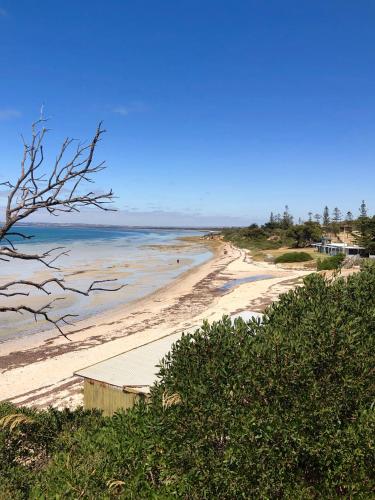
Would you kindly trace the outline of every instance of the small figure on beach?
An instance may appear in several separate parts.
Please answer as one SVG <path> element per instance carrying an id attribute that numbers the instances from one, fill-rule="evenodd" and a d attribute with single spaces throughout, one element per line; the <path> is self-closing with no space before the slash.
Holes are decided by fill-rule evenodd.
<path id="1" fill-rule="evenodd" d="M 177 264 L 181 263 L 180 262 L 180 261 L 181 260 L 177 259 Z"/>

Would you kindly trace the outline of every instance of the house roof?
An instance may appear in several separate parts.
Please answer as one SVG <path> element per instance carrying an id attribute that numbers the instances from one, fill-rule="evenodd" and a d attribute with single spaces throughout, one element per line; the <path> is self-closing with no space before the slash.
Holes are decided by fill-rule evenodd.
<path id="1" fill-rule="evenodd" d="M 356 245 L 352 245 L 345 243 L 323 243 L 319 242 L 321 243 L 316 243 L 312 244 L 312 246 L 317 247 L 321 247 L 321 246 L 333 248 L 339 248 L 358 249 L 364 249 L 364 247 Z"/>

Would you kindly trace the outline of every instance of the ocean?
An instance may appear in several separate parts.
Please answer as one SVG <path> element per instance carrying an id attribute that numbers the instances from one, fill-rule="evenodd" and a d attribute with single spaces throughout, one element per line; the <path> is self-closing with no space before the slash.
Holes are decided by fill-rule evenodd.
<path id="1" fill-rule="evenodd" d="M 56 263 L 60 270 L 52 272 L 38 262 L 16 260 L 10 263 L 0 262 L 0 284 L 16 279 L 29 279 L 41 281 L 53 275 L 64 277 L 67 285 L 85 290 L 93 280 L 99 280 L 116 278 L 114 285 L 125 284 L 125 288 L 116 292 L 94 292 L 88 297 L 70 293 L 65 293 L 51 285 L 49 289 L 51 295 L 47 296 L 41 293 L 33 293 L 33 296 L 16 298 L 0 298 L 0 304 L 27 303 L 40 306 L 60 296 L 66 299 L 57 301 L 50 315 L 56 317 L 62 314 L 77 314 L 75 321 L 89 317 L 143 297 L 166 285 L 186 271 L 208 260 L 213 254 L 203 240 L 188 238 L 194 236 L 203 236 L 204 232 L 196 230 L 139 228 L 135 229 L 106 227 L 68 226 L 63 225 L 47 226 L 22 226 L 22 233 L 35 236 L 30 240 L 22 240 L 14 236 L 13 242 L 22 252 L 39 253 L 55 247 L 64 247 L 70 254 L 61 256 Z M 28 314 L 2 313 L 0 317 L 0 340 L 21 335 L 28 335 L 47 329 L 51 329 L 51 325 L 41 320 L 35 322 L 33 317 Z"/>

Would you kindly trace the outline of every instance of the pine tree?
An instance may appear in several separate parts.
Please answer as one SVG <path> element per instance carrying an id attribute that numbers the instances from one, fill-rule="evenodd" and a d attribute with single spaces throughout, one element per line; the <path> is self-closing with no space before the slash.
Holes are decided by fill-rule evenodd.
<path id="1" fill-rule="evenodd" d="M 310 212 L 308 212 L 308 221 L 311 222 L 312 222 L 312 218 L 313 214 L 310 210 Z"/>
<path id="2" fill-rule="evenodd" d="M 346 221 L 348 222 L 352 222 L 353 220 L 353 215 L 351 211 L 348 211 L 346 215 Z"/>
<path id="3" fill-rule="evenodd" d="M 322 217 L 319 213 L 317 213 L 314 215 L 315 220 L 319 225 L 320 223 L 320 221 Z"/>
<path id="4" fill-rule="evenodd" d="M 330 222 L 329 210 L 328 206 L 325 206 L 323 213 L 323 224 L 324 226 L 328 226 Z"/>
<path id="5" fill-rule="evenodd" d="M 276 224 L 275 223 L 275 218 L 273 212 L 271 212 L 269 220 L 269 224 L 272 225 Z"/>
<path id="6" fill-rule="evenodd" d="M 335 207 L 333 211 L 333 220 L 335 223 L 339 223 L 342 219 L 342 215 L 341 212 L 338 207 Z"/>
<path id="7" fill-rule="evenodd" d="M 366 218 L 367 216 L 367 208 L 366 204 L 364 200 L 363 199 L 359 210 L 360 212 L 360 218 Z"/>
<path id="8" fill-rule="evenodd" d="M 282 219 L 283 226 L 286 228 L 290 227 L 293 223 L 293 216 L 290 214 L 288 205 L 286 205 L 285 208 Z"/>

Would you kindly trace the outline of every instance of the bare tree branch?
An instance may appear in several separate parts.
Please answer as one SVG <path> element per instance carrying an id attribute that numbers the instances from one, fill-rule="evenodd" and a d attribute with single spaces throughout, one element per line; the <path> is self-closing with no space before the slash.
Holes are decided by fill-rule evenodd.
<path id="1" fill-rule="evenodd" d="M 52 166 L 45 171 L 41 170 L 45 160 L 43 141 L 48 130 L 45 126 L 46 120 L 41 118 L 32 125 L 31 139 L 29 143 L 23 139 L 23 152 L 19 179 L 15 181 L 8 180 L 0 184 L 9 188 L 4 223 L 0 228 L 0 261 L 7 262 L 14 260 L 35 261 L 52 270 L 60 270 L 55 264 L 59 257 L 70 254 L 64 247 L 55 247 L 40 253 L 26 253 L 17 249 L 15 239 L 28 240 L 34 237 L 23 233 L 21 223 L 36 212 L 45 211 L 50 215 L 57 216 L 61 213 L 79 212 L 82 207 L 94 207 L 106 211 L 114 210 L 113 206 L 107 206 L 115 200 L 112 190 L 104 193 L 96 193 L 92 190 L 84 191 L 84 183 L 94 183 L 92 176 L 106 168 L 104 162 L 94 163 L 94 156 L 97 145 L 105 131 L 100 122 L 91 141 L 87 144 L 78 143 L 69 159 L 65 159 L 75 140 L 69 138 L 65 139 Z M 109 288 L 100 285 L 117 281 L 111 279 L 93 281 L 85 291 L 66 285 L 63 278 L 52 277 L 42 282 L 23 280 L 15 280 L 0 286 L 0 296 L 7 299 L 19 296 L 29 297 L 33 290 L 50 295 L 48 285 L 56 285 L 61 291 L 75 293 L 87 296 L 93 291 L 119 291 L 124 285 Z M 38 309 L 25 304 L 0 306 L 0 312 L 31 313 L 36 318 L 41 317 L 53 324 L 65 338 L 61 325 L 70 323 L 66 320 L 76 315 L 68 314 L 54 319 L 49 314 L 55 302 L 64 298 L 59 296 Z M 20 290 L 13 287 L 26 288 Z"/>
<path id="2" fill-rule="evenodd" d="M 14 286 L 25 286 L 37 289 L 48 295 L 52 293 L 45 287 L 50 284 L 54 284 L 63 290 L 77 293 L 88 297 L 90 293 L 94 291 L 117 291 L 123 288 L 126 285 L 120 285 L 115 288 L 110 288 L 110 289 L 98 286 L 97 285 L 104 283 L 113 283 L 117 281 L 117 279 L 96 280 L 92 282 L 86 290 L 79 289 L 65 285 L 64 279 L 50 278 L 38 283 L 27 280 L 17 280 L 7 283 L 4 285 L 0 286 L 0 296 L 11 297 L 9 296 L 24 295 L 29 295 L 30 292 L 7 292 L 5 291 Z"/>
<path id="3" fill-rule="evenodd" d="M 39 308 L 35 308 L 25 305 L 14 306 L 0 307 L 0 312 L 14 312 L 22 314 L 24 311 L 31 313 L 34 317 L 36 322 L 39 316 L 43 317 L 47 321 L 55 326 L 60 333 L 62 335 L 68 340 L 70 340 L 61 328 L 60 323 L 67 325 L 72 325 L 66 318 L 76 317 L 79 315 L 71 314 L 66 314 L 55 319 L 49 315 L 49 310 L 52 309 L 52 305 L 61 298 L 56 298 Z"/>
<path id="4" fill-rule="evenodd" d="M 23 253 L 15 249 L 13 244 L 11 242 L 11 248 L 7 247 L 0 247 L 0 256 L 2 256 L 1 260 L 5 260 L 9 262 L 11 258 L 12 259 L 31 260 L 35 261 L 39 261 L 47 267 L 51 269 L 59 270 L 59 268 L 52 265 L 58 258 L 64 255 L 69 255 L 69 250 L 63 249 L 66 247 L 56 247 L 49 250 L 41 254 L 31 254 Z M 54 252 L 59 251 L 56 255 L 53 255 Z"/>

